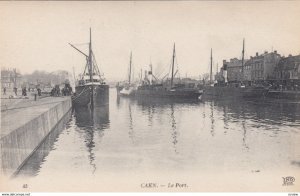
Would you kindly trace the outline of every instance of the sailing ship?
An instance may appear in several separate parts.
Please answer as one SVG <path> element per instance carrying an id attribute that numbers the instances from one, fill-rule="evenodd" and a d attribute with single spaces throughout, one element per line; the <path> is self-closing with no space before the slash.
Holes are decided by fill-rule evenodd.
<path id="1" fill-rule="evenodd" d="M 265 96 L 268 92 L 268 88 L 265 87 L 261 85 L 257 85 L 247 86 L 244 83 L 243 77 L 244 75 L 244 41 L 243 39 L 242 60 L 242 66 L 241 64 L 242 69 L 241 71 L 242 76 L 242 80 L 235 84 L 229 84 L 227 80 L 227 66 L 225 63 L 223 66 L 223 81 L 220 81 L 216 83 L 212 81 L 212 65 L 213 63 L 212 50 L 211 48 L 210 67 L 210 80 L 209 85 L 204 86 L 204 98 L 211 98 L 232 99 L 241 99 L 245 98 L 245 99 L 249 98 L 253 99 L 254 98 L 264 98 Z"/>
<path id="2" fill-rule="evenodd" d="M 119 94 L 122 96 L 133 96 L 135 92 L 135 86 L 133 82 L 132 84 L 132 51 L 130 55 L 129 71 L 128 78 L 128 82 L 124 84 L 122 89 L 120 89 Z"/>
<path id="3" fill-rule="evenodd" d="M 200 99 L 203 91 L 198 89 L 194 83 L 194 85 L 182 83 L 174 83 L 174 73 L 175 51 L 175 43 L 174 43 L 172 59 L 172 63 L 171 80 L 166 82 L 158 83 L 153 83 L 152 80 L 153 75 L 152 74 L 152 69 L 151 67 L 151 71 L 147 72 L 150 78 L 149 82 L 143 82 L 143 84 L 139 85 L 136 90 L 135 93 L 135 97 L 140 98 L 138 97 L 149 98 L 156 98 L 154 97 L 161 98 L 182 99 Z"/>
<path id="4" fill-rule="evenodd" d="M 75 87 L 75 92 L 73 96 L 72 97 L 72 102 L 74 106 L 99 106 L 108 104 L 109 90 L 109 86 L 105 83 L 104 79 L 99 70 L 94 54 L 92 50 L 92 43 L 91 28 L 90 30 L 89 51 L 88 55 L 83 52 L 74 46 L 75 45 L 70 44 L 73 48 L 82 54 L 86 57 L 86 63 L 83 74 L 82 74 Z"/>

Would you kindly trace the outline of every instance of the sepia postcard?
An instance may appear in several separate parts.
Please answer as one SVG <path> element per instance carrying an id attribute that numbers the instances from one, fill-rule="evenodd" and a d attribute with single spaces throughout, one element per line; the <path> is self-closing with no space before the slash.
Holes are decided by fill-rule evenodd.
<path id="1" fill-rule="evenodd" d="M 300 189 L 300 1 L 0 1 L 0 58 L 1 72 L 0 193 L 66 192 L 271 192 L 282 192 L 298 196 Z"/>

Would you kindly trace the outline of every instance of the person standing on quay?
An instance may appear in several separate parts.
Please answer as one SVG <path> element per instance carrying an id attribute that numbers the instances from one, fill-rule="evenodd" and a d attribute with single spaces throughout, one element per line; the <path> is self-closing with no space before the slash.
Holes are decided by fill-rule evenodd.
<path id="1" fill-rule="evenodd" d="M 14 87 L 14 92 L 17 97 L 17 87 Z"/>
<path id="2" fill-rule="evenodd" d="M 25 86 L 22 90 L 22 96 L 27 96 L 27 91 Z"/>
<path id="3" fill-rule="evenodd" d="M 4 87 L 3 90 L 3 95 L 6 95 L 6 87 Z"/>

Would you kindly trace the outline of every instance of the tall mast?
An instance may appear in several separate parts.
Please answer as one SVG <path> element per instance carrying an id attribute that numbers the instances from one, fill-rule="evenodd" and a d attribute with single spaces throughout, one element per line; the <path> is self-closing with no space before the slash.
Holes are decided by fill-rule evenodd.
<path id="1" fill-rule="evenodd" d="M 131 80 L 131 76 L 132 62 L 132 53 L 131 51 L 130 57 L 130 61 L 129 74 L 129 79 L 128 80 L 130 86 Z"/>
<path id="2" fill-rule="evenodd" d="M 211 54 L 210 61 L 211 59 L 210 66 L 210 85 L 212 82 L 212 66 L 213 62 L 212 51 L 212 47 L 211 50 Z"/>
<path id="3" fill-rule="evenodd" d="M 93 82 L 93 65 L 92 54 L 92 50 L 91 35 L 91 27 L 90 30 L 90 36 L 89 47 L 89 51 L 88 60 L 89 68 L 90 82 Z"/>
<path id="4" fill-rule="evenodd" d="M 171 83 L 171 89 L 173 85 L 173 83 L 174 72 L 174 68 L 175 54 L 175 42 L 174 44 L 173 51 L 172 64 L 172 70 Z"/>
<path id="5" fill-rule="evenodd" d="M 89 51 L 89 68 L 90 80 L 92 83 L 93 85 L 93 66 L 92 51 L 91 35 L 91 27 L 90 30 L 90 36 Z M 93 97 L 94 93 L 94 88 L 92 84 L 91 93 L 91 105 L 93 108 L 94 101 L 93 99 L 94 95 Z"/>
<path id="6" fill-rule="evenodd" d="M 73 65 L 73 72 L 74 82 L 76 85 L 76 82 L 75 69 Z"/>
<path id="7" fill-rule="evenodd" d="M 242 81 L 244 78 L 244 43 L 245 39 L 243 39 L 243 43 L 242 56 Z"/>

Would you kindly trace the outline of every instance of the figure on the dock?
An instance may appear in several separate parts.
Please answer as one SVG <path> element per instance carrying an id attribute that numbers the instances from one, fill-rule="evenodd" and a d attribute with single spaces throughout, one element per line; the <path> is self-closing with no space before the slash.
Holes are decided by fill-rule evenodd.
<path id="1" fill-rule="evenodd" d="M 72 88 L 69 83 L 66 83 L 64 87 L 61 91 L 62 91 L 62 95 L 65 96 L 70 96 L 72 92 Z"/>
<path id="2" fill-rule="evenodd" d="M 25 86 L 22 90 L 22 96 L 27 96 L 27 91 Z"/>
<path id="3" fill-rule="evenodd" d="M 6 87 L 4 87 L 3 90 L 3 95 L 6 95 Z"/>
<path id="4" fill-rule="evenodd" d="M 51 92 L 51 96 L 60 96 L 60 92 L 61 94 L 60 90 L 59 85 L 54 85 L 56 86 L 52 88 Z"/>
<path id="5" fill-rule="evenodd" d="M 14 92 L 17 97 L 17 87 L 14 87 Z"/>
<path id="6" fill-rule="evenodd" d="M 38 86 L 37 90 L 38 92 L 38 96 L 41 96 L 41 90 Z"/>

